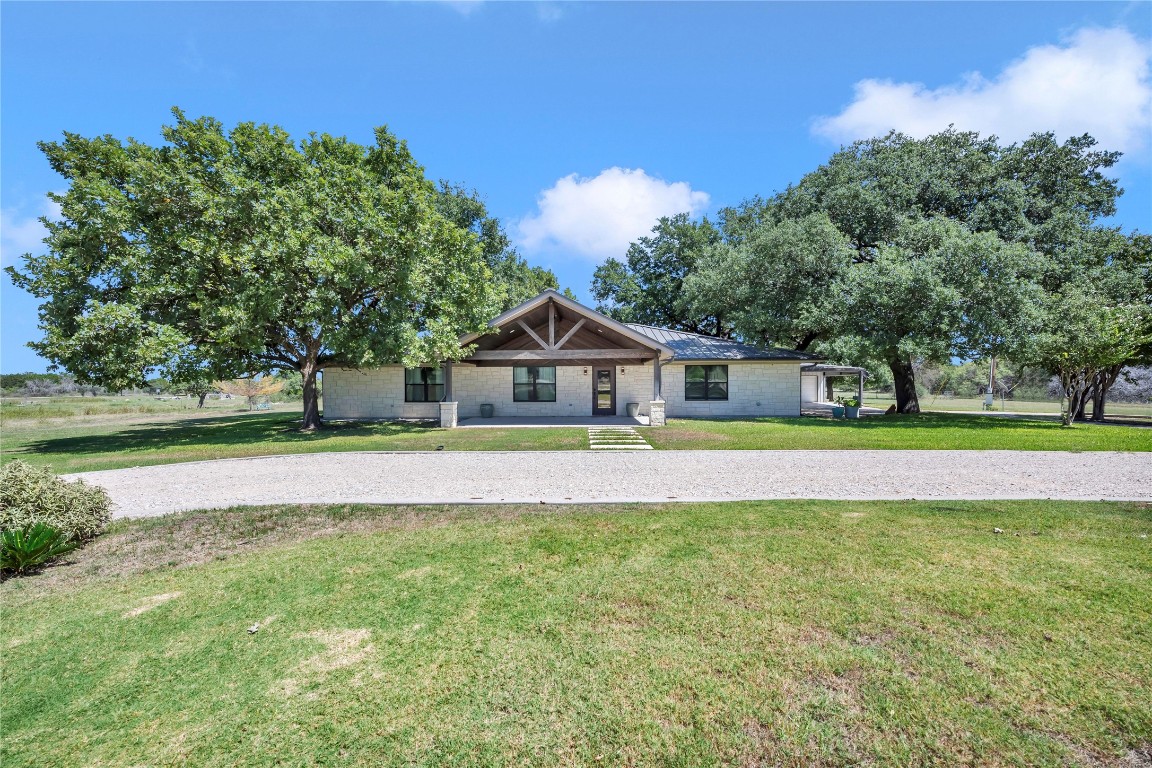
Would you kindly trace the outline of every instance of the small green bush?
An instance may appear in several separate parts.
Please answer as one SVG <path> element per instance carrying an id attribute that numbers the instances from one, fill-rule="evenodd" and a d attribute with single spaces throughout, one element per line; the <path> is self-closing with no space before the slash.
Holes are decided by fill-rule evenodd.
<path id="1" fill-rule="evenodd" d="M 81 481 L 69 482 L 59 478 L 47 468 L 36 468 L 18 460 L 5 465 L 0 472 L 0 531 L 24 530 L 38 523 L 50 526 L 63 535 L 79 543 L 92 538 L 102 532 L 111 520 L 111 501 L 103 489 L 85 484 Z"/>
<path id="2" fill-rule="evenodd" d="M 23 529 L 5 530 L 0 535 L 0 571 L 23 573 L 38 569 L 52 560 L 75 549 L 79 545 L 73 539 L 52 527 L 40 522 Z"/>

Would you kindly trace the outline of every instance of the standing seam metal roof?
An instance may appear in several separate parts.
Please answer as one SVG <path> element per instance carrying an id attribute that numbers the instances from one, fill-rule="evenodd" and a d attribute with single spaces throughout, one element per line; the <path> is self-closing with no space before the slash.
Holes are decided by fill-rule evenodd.
<path id="1" fill-rule="evenodd" d="M 777 361 L 810 361 L 823 360 L 820 356 L 809 353 L 777 348 L 761 348 L 733 341 L 687 332 L 636 324 L 628 323 L 629 328 L 658 342 L 672 349 L 676 360 L 754 360 Z"/>

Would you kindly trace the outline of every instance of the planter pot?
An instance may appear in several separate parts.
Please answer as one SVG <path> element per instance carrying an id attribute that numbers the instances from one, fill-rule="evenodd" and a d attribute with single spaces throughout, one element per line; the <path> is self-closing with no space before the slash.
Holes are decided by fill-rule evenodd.
<path id="1" fill-rule="evenodd" d="M 845 408 L 841 406 L 832 406 L 832 416 L 837 419 L 844 418 L 845 412 Z"/>
<path id="2" fill-rule="evenodd" d="M 860 407 L 849 407 L 845 406 L 845 412 L 846 418 L 851 419 L 858 419 L 859 415 Z"/>
<path id="3" fill-rule="evenodd" d="M 492 418 L 494 415 L 494 405 L 486 403 L 480 405 L 480 414 L 482 418 Z"/>
<path id="4" fill-rule="evenodd" d="M 639 410 L 639 403 L 632 402 L 626 404 L 626 412 L 629 417 L 637 417 Z"/>

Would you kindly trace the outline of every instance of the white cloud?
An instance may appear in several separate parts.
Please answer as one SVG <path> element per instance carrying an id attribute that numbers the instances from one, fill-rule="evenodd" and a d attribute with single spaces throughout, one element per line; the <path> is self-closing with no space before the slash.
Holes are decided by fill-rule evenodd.
<path id="1" fill-rule="evenodd" d="M 564 9 L 559 3 L 546 1 L 536 3 L 536 9 L 537 19 L 541 22 L 548 24 L 557 22 L 564 17 Z"/>
<path id="2" fill-rule="evenodd" d="M 26 216 L 22 214 L 20 209 L 10 208 L 0 209 L 0 264 L 7 266 L 16 263 L 20 257 L 29 252 L 41 252 L 45 249 L 42 240 L 49 233 L 39 220 L 39 216 L 45 216 L 51 219 L 58 219 L 60 215 L 60 206 L 56 203 L 46 199 L 42 202 L 39 212 Z"/>
<path id="3" fill-rule="evenodd" d="M 961 130 L 975 130 L 1011 141 L 1022 139 L 1034 132 L 1053 131 L 1060 140 L 1087 132 L 1097 138 L 1104 149 L 1130 152 L 1144 147 L 1152 124 L 1152 83 L 1150 79 L 1151 45 L 1123 28 L 1085 28 L 1074 33 L 1064 44 L 1033 47 L 990 80 L 977 73 L 966 74 L 959 83 L 931 89 L 919 83 L 866 80 L 856 83 L 854 100 L 836 116 L 819 118 L 814 125 L 815 132 L 836 140 L 847 141 L 881 135 L 893 128 L 918 138 L 944 129 L 951 123 Z"/>
<path id="4" fill-rule="evenodd" d="M 477 11 L 481 9 L 484 0 L 445 0 L 444 4 L 451 8 L 459 14 L 466 17 L 470 16 Z"/>
<path id="5" fill-rule="evenodd" d="M 644 170 L 613 167 L 590 179 L 573 174 L 560 179 L 551 187 L 543 191 L 537 200 L 538 212 L 521 219 L 517 226 L 519 243 L 527 250 L 560 250 L 593 260 L 601 260 L 610 256 L 623 257 L 630 243 L 649 232 L 659 218 L 685 212 L 695 215 L 707 209 L 710 197 L 707 193 L 695 190 L 686 182 L 668 182 L 648 175 Z"/>

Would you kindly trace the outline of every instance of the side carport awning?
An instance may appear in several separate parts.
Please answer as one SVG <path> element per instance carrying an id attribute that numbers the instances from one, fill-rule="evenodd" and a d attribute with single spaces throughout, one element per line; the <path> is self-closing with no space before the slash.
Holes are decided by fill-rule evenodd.
<path id="1" fill-rule="evenodd" d="M 862 406 L 864 397 L 864 381 L 869 375 L 867 370 L 861 367 L 838 365 L 822 363 L 810 363 L 801 365 L 801 373 L 821 374 L 825 377 L 852 376 L 857 377 L 858 381 L 857 388 L 857 396 Z M 827 395 L 831 397 L 831 389 Z"/>

